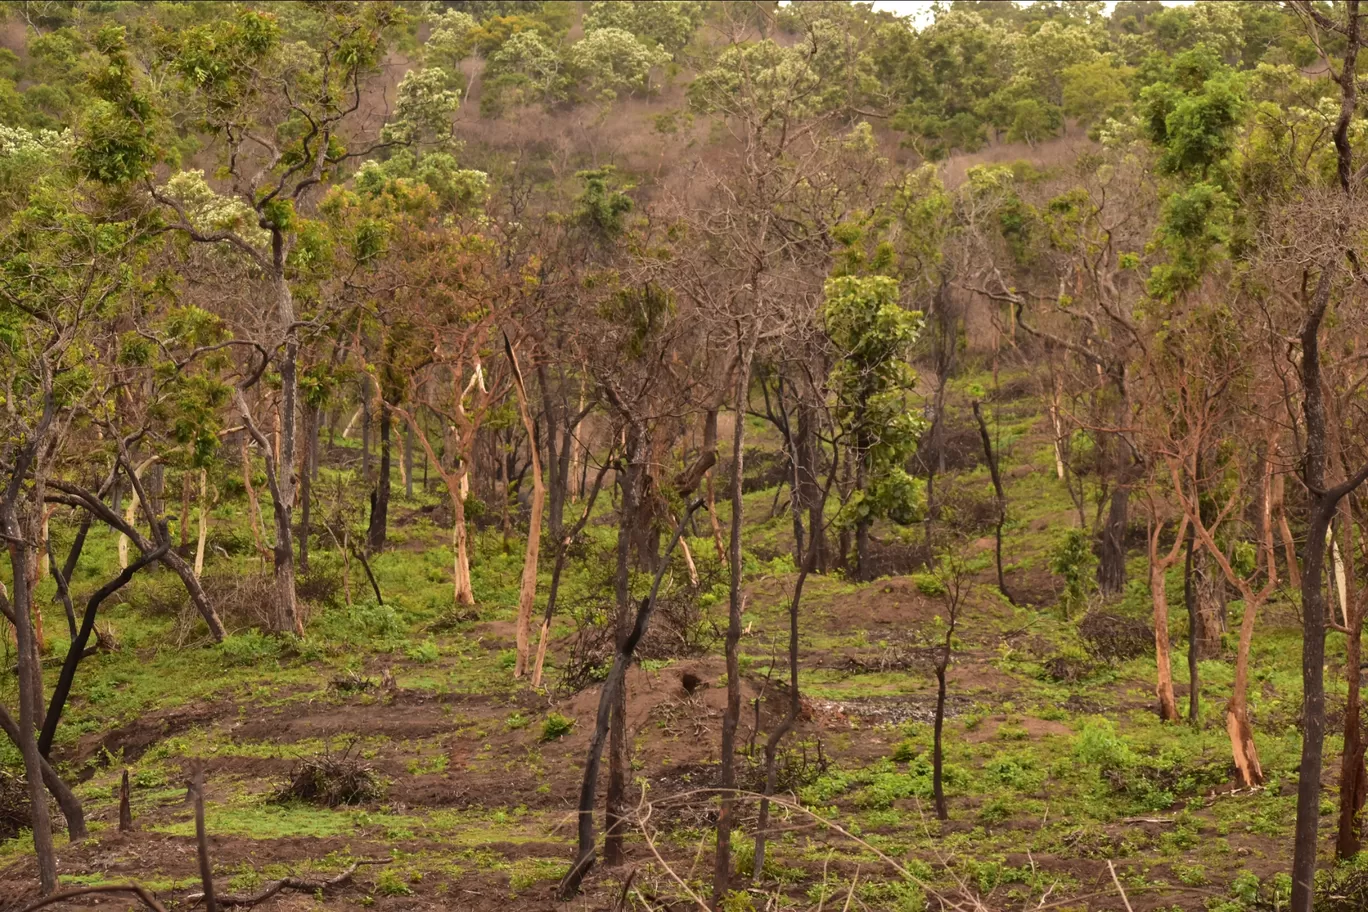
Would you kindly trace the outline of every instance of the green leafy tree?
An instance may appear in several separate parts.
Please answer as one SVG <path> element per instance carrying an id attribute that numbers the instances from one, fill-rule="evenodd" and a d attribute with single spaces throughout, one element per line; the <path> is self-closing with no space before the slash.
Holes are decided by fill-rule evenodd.
<path id="1" fill-rule="evenodd" d="M 835 414 L 855 469 L 853 493 L 844 507 L 844 520 L 855 527 L 857 566 L 861 572 L 867 570 L 870 527 L 875 519 L 886 518 L 903 525 L 916 521 L 920 511 L 920 487 L 905 468 L 925 423 L 908 405 L 916 378 L 908 360 L 921 329 L 921 314 L 902 307 L 897 280 L 886 276 L 840 276 L 827 281 L 822 316 L 824 329 L 833 349 L 835 366 L 828 381 L 835 397 Z"/>
<path id="2" fill-rule="evenodd" d="M 704 4 L 695 0 L 659 0 L 647 3 L 606 2 L 596 0 L 588 6 L 583 22 L 585 33 L 611 28 L 626 31 L 672 55 L 676 54 L 690 42 L 703 20 Z"/>
<path id="3" fill-rule="evenodd" d="M 649 90 L 649 79 L 652 69 L 670 62 L 668 52 L 643 41 L 624 29 L 609 27 L 586 32 L 585 37 L 571 46 L 566 58 L 584 89 L 597 101 L 606 102 L 615 99 L 619 93 Z"/>
<path id="4" fill-rule="evenodd" d="M 326 230 L 304 213 L 317 189 L 326 187 L 347 162 L 366 158 L 378 149 L 415 139 L 432 129 L 439 109 L 452 103 L 453 95 L 425 75 L 410 83 L 381 141 L 352 150 L 364 81 L 377 71 L 398 21 L 394 4 L 337 3 L 318 7 L 289 7 L 291 30 L 312 36 L 310 42 L 283 43 L 283 24 L 276 16 L 251 9 L 183 32 L 175 43 L 170 64 L 194 127 L 223 141 L 225 169 L 234 182 L 234 204 L 251 210 L 242 227 L 202 227 L 169 185 L 149 185 L 150 196 L 162 208 L 171 231 L 193 242 L 218 246 L 241 258 L 269 288 L 273 308 L 254 342 L 266 353 L 279 385 L 279 452 L 265 433 L 247 398 L 248 387 L 263 376 L 262 366 L 244 368 L 247 381 L 235 390 L 235 406 L 263 454 L 273 506 L 277 626 L 282 630 L 303 633 L 296 593 L 293 520 L 302 317 L 318 303 L 317 284 L 328 255 Z"/>

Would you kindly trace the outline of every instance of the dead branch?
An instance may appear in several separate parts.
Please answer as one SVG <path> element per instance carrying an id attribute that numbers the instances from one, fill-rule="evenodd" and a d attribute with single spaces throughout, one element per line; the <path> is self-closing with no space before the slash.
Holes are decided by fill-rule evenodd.
<path id="1" fill-rule="evenodd" d="M 47 906 L 82 896 L 95 894 L 128 893 L 134 894 L 144 906 L 157 912 L 168 912 L 145 887 L 138 884 L 84 886 L 57 891 L 30 904 L 18 912 L 33 912 Z"/>
<path id="2" fill-rule="evenodd" d="M 265 901 L 283 890 L 292 890 L 308 893 L 324 892 L 347 884 L 361 865 L 383 865 L 391 863 L 393 859 L 361 859 L 354 862 L 346 869 L 333 877 L 323 880 L 312 880 L 291 876 L 270 882 L 255 894 L 228 894 L 217 896 L 216 901 L 221 906 L 251 907 Z M 206 899 L 203 892 L 190 894 L 185 900 L 193 907 Z"/>

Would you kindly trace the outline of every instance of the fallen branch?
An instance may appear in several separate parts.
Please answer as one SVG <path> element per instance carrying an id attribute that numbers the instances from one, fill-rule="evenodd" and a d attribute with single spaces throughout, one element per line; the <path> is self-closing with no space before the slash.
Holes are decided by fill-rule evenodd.
<path id="1" fill-rule="evenodd" d="M 352 877 L 358 868 L 363 865 L 383 865 L 391 863 L 393 859 L 362 859 L 355 862 L 339 874 L 327 880 L 308 880 L 297 877 L 288 877 L 268 883 L 256 894 L 228 894 L 215 896 L 216 901 L 219 906 L 251 907 L 265 901 L 283 890 L 294 890 L 307 893 L 325 892 L 330 889 L 345 885 Z M 192 906 L 204 901 L 204 892 L 190 894 L 185 901 Z"/>
<path id="2" fill-rule="evenodd" d="M 1133 909 L 1117 875 L 1113 862 L 1109 859 L 1107 862 L 1109 872 L 1119 894 L 1126 908 L 1127 912 L 1133 912 Z"/>
<path id="3" fill-rule="evenodd" d="M 143 885 L 129 883 L 120 885 L 100 885 L 76 887 L 55 892 L 23 908 L 18 912 L 31 912 L 55 903 L 91 894 L 124 893 L 133 893 L 148 908 L 158 912 L 168 912 Z"/>

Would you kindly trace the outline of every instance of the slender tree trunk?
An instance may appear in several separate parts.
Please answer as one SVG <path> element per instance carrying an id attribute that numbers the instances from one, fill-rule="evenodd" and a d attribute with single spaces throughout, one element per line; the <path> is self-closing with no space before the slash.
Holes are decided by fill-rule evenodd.
<path id="1" fill-rule="evenodd" d="M 1187 660 L 1189 676 L 1189 692 L 1188 721 L 1195 726 L 1199 723 L 1200 704 L 1199 643 L 1197 604 L 1195 596 L 1193 574 L 1194 545 L 1195 535 L 1189 530 L 1185 546 L 1184 579 L 1184 600 L 1188 621 L 1188 653 Z"/>
<path id="2" fill-rule="evenodd" d="M 824 573 L 828 565 L 828 547 L 823 513 L 824 503 L 817 481 L 820 447 L 816 435 L 817 416 L 815 408 L 800 398 L 796 411 L 796 429 L 795 450 L 797 462 L 797 491 L 801 492 L 801 501 L 808 514 L 807 527 L 808 547 L 815 552 L 814 573 Z M 795 514 L 799 504 L 795 503 Z"/>
<path id="3" fill-rule="evenodd" d="M 281 395 L 280 413 L 281 419 L 280 452 L 274 454 L 281 469 L 276 474 L 272 488 L 273 516 L 275 527 L 274 572 L 277 594 L 278 624 L 280 630 L 302 636 L 304 632 L 302 617 L 298 610 L 295 579 L 295 562 L 292 515 L 295 498 L 294 468 L 297 433 L 296 417 L 298 384 L 297 376 L 298 343 L 291 329 L 280 361 Z"/>
<path id="4" fill-rule="evenodd" d="M 306 405 L 303 414 L 305 440 L 303 450 L 303 465 L 300 474 L 300 506 L 299 561 L 300 569 L 307 572 L 311 531 L 312 493 L 318 455 L 319 424 L 322 419 L 321 408 Z"/>
<path id="5" fill-rule="evenodd" d="M 741 686 L 739 660 L 739 645 L 742 629 L 742 542 L 743 508 L 742 487 L 744 468 L 744 405 L 749 384 L 753 349 L 746 340 L 742 340 L 743 350 L 739 359 L 735 400 L 736 416 L 733 439 L 731 490 L 731 523 L 729 545 L 730 576 L 728 625 L 725 643 L 727 678 L 727 701 L 721 732 L 720 779 L 721 794 L 718 821 L 712 900 L 715 909 L 729 890 L 731 860 L 731 837 L 734 797 L 728 792 L 736 787 L 735 756 L 736 737 L 741 707 Z"/>
<path id="6" fill-rule="evenodd" d="M 1302 675 L 1303 679 L 1302 739 L 1292 874 L 1292 912 L 1313 912 L 1325 729 L 1324 665 L 1327 610 L 1325 595 L 1325 536 L 1344 491 L 1326 491 L 1327 445 L 1328 437 L 1319 344 L 1319 329 L 1328 305 L 1337 269 L 1324 264 L 1301 335 L 1301 388 L 1306 429 L 1303 477 L 1308 488 L 1309 510 L 1306 539 L 1301 559 L 1301 586 L 1303 629 Z M 1355 108 L 1353 93 L 1354 80 L 1349 78 L 1335 140 L 1347 144 L 1347 127 Z M 1347 13 L 1353 33 L 1349 58 L 1342 62 L 1346 73 L 1355 73 L 1358 31 L 1358 1 L 1350 0 Z M 1341 172 L 1346 152 L 1341 148 Z"/>
<path id="7" fill-rule="evenodd" d="M 524 677 L 528 668 L 530 627 L 535 602 L 545 492 L 539 449 L 522 374 L 511 345 L 505 340 L 507 352 L 513 369 L 515 391 L 524 428 L 527 434 L 533 481 L 533 490 L 523 571 L 521 581 L 515 637 L 516 646 L 515 677 Z"/>
<path id="8" fill-rule="evenodd" d="M 753 860 L 753 880 L 758 883 L 764 870 L 770 808 L 769 797 L 775 793 L 777 786 L 777 757 L 779 745 L 795 725 L 801 711 L 801 698 L 799 688 L 799 627 L 801 598 L 806 579 L 814 569 L 818 555 L 813 541 L 802 561 L 789 607 L 789 641 L 788 646 L 789 680 L 787 711 L 781 722 L 770 732 L 765 745 L 765 785 L 757 822 Z"/>
<path id="9" fill-rule="evenodd" d="M 622 501 L 614 581 L 616 608 L 616 643 L 619 653 L 624 652 L 632 630 L 630 616 L 630 554 L 634 528 L 636 524 L 643 467 L 641 463 L 644 443 L 641 430 L 630 423 L 627 431 L 626 464 L 622 479 Z M 626 728 L 626 716 L 629 696 L 624 668 L 624 679 L 615 689 L 611 705 L 612 713 L 609 722 L 609 780 L 606 800 L 605 865 L 613 867 L 624 862 L 623 843 L 625 835 L 624 808 L 628 773 L 628 736 Z"/>
<path id="10" fill-rule="evenodd" d="M 999 592 L 1011 603 L 1016 604 L 1005 583 L 1002 551 L 1003 537 L 1002 535 L 1006 517 L 1006 497 L 999 470 L 998 462 L 994 453 L 986 422 L 982 415 L 981 404 L 974 400 L 972 407 L 979 429 L 981 439 L 995 492 L 995 559 Z"/>
<path id="11" fill-rule="evenodd" d="M 193 574 L 196 579 L 201 577 L 203 569 L 208 531 L 208 523 L 210 506 L 208 498 L 207 470 L 202 468 L 199 472 L 199 501 L 197 506 L 198 518 L 198 535 L 193 568 Z"/>
<path id="12" fill-rule="evenodd" d="M 577 523 L 568 534 L 556 538 L 556 550 L 548 596 L 539 636 L 537 653 L 532 674 L 532 687 L 540 688 L 546 651 L 549 641 L 549 630 L 556 606 L 561 576 L 567 554 L 567 550 L 574 539 L 582 530 L 588 521 L 609 465 L 606 460 L 597 472 L 592 488 L 588 491 L 586 504 Z"/>
<path id="13" fill-rule="evenodd" d="M 1257 612 L 1261 604 L 1260 600 L 1246 597 L 1240 631 L 1232 695 L 1226 710 L 1227 732 L 1231 741 L 1233 757 L 1242 786 L 1249 787 L 1261 785 L 1264 779 L 1253 737 L 1252 728 L 1249 717 L 1247 700 L 1249 657 Z"/>
<path id="14" fill-rule="evenodd" d="M 949 819 L 943 784 L 943 729 L 947 687 L 946 682 L 946 656 L 936 665 L 937 698 L 933 730 L 933 793 L 937 819 L 944 821 Z"/>
<path id="15" fill-rule="evenodd" d="M 39 719 L 34 707 L 41 706 L 42 694 L 33 690 L 38 685 L 33 674 L 38 662 L 31 619 L 32 602 L 29 584 L 30 547 L 26 544 L 36 532 L 36 523 L 26 530 L 19 522 L 12 506 L 5 505 L 0 524 L 9 539 L 8 548 L 11 562 L 13 591 L 11 605 L 14 615 L 17 654 L 19 703 L 19 742 L 29 794 L 31 814 L 31 833 L 39 873 L 40 891 L 44 896 L 58 887 L 55 854 L 42 769 L 43 763 L 35 735 Z"/>
<path id="16" fill-rule="evenodd" d="M 384 400 L 379 404 L 379 456 L 377 480 L 372 493 L 367 542 L 367 550 L 373 554 L 381 552 L 386 545 L 388 513 L 392 475 L 391 442 L 392 415 Z"/>
<path id="17" fill-rule="evenodd" d="M 42 780 L 57 802 L 67 822 L 68 836 L 71 842 L 77 842 L 87 837 L 88 833 L 82 805 L 79 799 L 65 782 L 55 771 L 47 760 L 40 755 Z M 0 728 L 22 752 L 21 731 L 19 725 L 2 705 L 0 707 Z"/>
<path id="18" fill-rule="evenodd" d="M 1164 721 L 1178 721 L 1180 717 L 1177 709 L 1172 678 L 1170 651 L 1168 606 L 1165 577 L 1168 564 L 1158 557 L 1158 544 L 1159 528 L 1150 533 L 1150 585 L 1152 602 L 1157 671 L 1156 688 L 1159 716 Z"/>
<path id="19" fill-rule="evenodd" d="M 469 549 L 468 536 L 464 506 L 465 492 L 458 481 L 448 484 L 453 510 L 453 526 L 452 537 L 454 556 L 453 578 L 454 582 L 454 596 L 456 604 L 470 606 L 475 604 L 469 560 Z M 461 478 L 465 479 L 465 473 L 461 472 Z"/>
<path id="20" fill-rule="evenodd" d="M 575 861 L 559 885 L 558 892 L 563 901 L 576 895 L 580 884 L 593 865 L 595 857 L 595 839 L 593 811 L 604 745 L 608 737 L 611 716 L 617 703 L 617 692 L 624 688 L 626 675 L 638 645 L 648 630 L 662 578 L 674 545 L 682 537 L 685 527 L 702 502 L 696 500 L 686 511 L 665 553 L 665 557 L 653 581 L 650 593 L 639 605 L 634 622 L 625 640 L 618 644 L 613 664 L 600 692 L 595 728 L 584 767 L 579 796 L 577 829 L 578 845 Z M 619 544 L 623 544 L 623 525 L 620 529 Z"/>

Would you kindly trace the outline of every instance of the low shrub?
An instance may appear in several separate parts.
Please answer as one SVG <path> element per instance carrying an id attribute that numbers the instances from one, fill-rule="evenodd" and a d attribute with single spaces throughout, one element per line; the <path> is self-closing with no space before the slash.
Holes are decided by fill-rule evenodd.
<path id="1" fill-rule="evenodd" d="M 554 711 L 543 722 L 540 741 L 547 742 L 557 740 L 568 734 L 574 728 L 575 720 L 566 717 Z"/>

